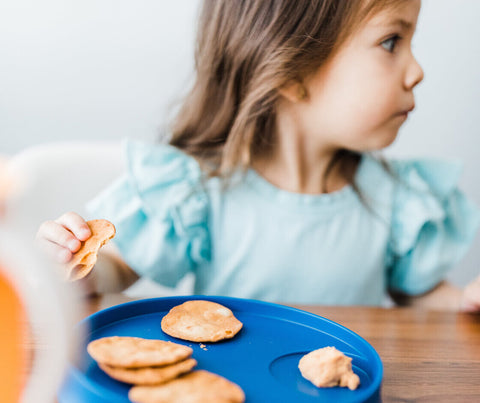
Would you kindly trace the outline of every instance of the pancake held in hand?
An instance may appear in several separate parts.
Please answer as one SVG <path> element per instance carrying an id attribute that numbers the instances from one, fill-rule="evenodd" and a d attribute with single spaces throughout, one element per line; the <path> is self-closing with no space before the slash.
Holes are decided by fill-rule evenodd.
<path id="1" fill-rule="evenodd" d="M 301 358 L 298 365 L 303 377 L 313 383 L 315 386 L 320 387 L 346 386 L 352 390 L 356 389 L 360 382 L 359 377 L 352 371 L 351 358 L 346 356 L 334 347 L 326 347 L 312 351 Z"/>
<path id="2" fill-rule="evenodd" d="M 115 226 L 107 220 L 101 219 L 96 220 L 92 220 L 87 222 L 92 234 L 90 238 L 83 242 L 80 249 L 74 254 L 72 259 L 67 265 L 67 279 L 71 281 L 78 280 L 83 278 L 90 273 L 97 260 L 97 255 L 100 248 L 110 239 L 114 237 L 115 233 Z"/>
<path id="3" fill-rule="evenodd" d="M 176 378 L 180 375 L 184 374 L 192 370 L 196 366 L 197 362 L 195 359 L 190 358 L 185 360 L 164 366 L 156 366 L 137 368 L 127 368 L 115 367 L 100 363 L 99 367 L 111 377 L 122 382 L 140 385 L 153 385 L 166 382 Z"/>
<path id="4" fill-rule="evenodd" d="M 241 403 L 245 401 L 245 395 L 241 388 L 235 384 L 222 377 L 204 370 L 198 370 L 182 376 L 165 384 L 153 386 L 136 386 L 129 390 L 129 399 L 137 403 L 186 403 Z"/>
<path id="5" fill-rule="evenodd" d="M 184 360 L 192 355 L 193 351 L 190 347 L 162 340 L 155 340 L 132 337 L 111 336 L 98 339 L 93 341 L 88 344 L 87 349 L 88 353 L 99 363 L 108 365 L 113 367 L 132 368 L 138 368 L 152 366 L 163 366 L 179 362 Z"/>
<path id="6" fill-rule="evenodd" d="M 213 342 L 234 337 L 239 332 L 243 325 L 233 314 L 231 310 L 220 304 L 208 301 L 200 300 L 194 300 L 186 302 L 171 309 L 168 314 L 164 316 L 161 322 L 162 330 L 170 336 L 190 341 L 199 342 Z"/>

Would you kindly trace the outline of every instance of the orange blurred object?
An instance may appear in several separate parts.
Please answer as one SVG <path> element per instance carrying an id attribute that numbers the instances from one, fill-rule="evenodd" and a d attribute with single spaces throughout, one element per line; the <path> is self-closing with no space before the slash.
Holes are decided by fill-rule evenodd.
<path id="1" fill-rule="evenodd" d="M 1 401 L 5 403 L 15 403 L 19 402 L 21 393 L 25 383 L 27 359 L 26 353 L 23 348 L 27 335 L 27 320 L 26 313 L 16 289 L 5 275 L 6 271 L 2 269 L 0 262 L 0 319 L 1 323 L 0 340 L 0 355 L 1 359 L 0 370 L 0 391 Z"/>

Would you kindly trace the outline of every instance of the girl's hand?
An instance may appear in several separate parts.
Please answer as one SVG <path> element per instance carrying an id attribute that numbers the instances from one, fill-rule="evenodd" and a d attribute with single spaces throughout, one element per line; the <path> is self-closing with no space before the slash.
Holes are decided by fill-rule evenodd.
<path id="1" fill-rule="evenodd" d="M 64 264 L 69 262 L 72 258 L 73 254 L 79 250 L 81 246 L 81 242 L 86 240 L 91 236 L 91 232 L 87 224 L 83 218 L 74 212 L 68 212 L 57 219 L 52 221 L 47 221 L 41 224 L 36 236 L 36 242 L 40 249 L 46 253 L 51 259 L 57 263 Z"/>
<path id="2" fill-rule="evenodd" d="M 460 307 L 462 311 L 469 312 L 480 312 L 480 276 L 473 281 L 465 287 L 463 291 L 461 305 Z"/>
<path id="3" fill-rule="evenodd" d="M 85 220 L 80 216 L 73 212 L 68 212 L 56 220 L 43 222 L 36 235 L 36 242 L 41 250 L 53 259 L 52 260 L 58 264 L 63 265 L 69 262 L 72 258 L 74 253 L 78 251 L 81 246 L 81 242 L 86 241 L 92 234 Z M 139 277 L 121 258 L 113 245 L 106 245 L 101 253 L 99 253 L 97 262 L 95 266 L 98 270 L 92 270 L 85 278 L 75 281 L 84 296 L 89 297 L 108 292 L 114 293 L 122 291 L 136 281 Z"/>
<path id="4" fill-rule="evenodd" d="M 81 242 L 86 240 L 92 235 L 90 229 L 84 219 L 79 215 L 73 212 L 67 212 L 57 219 L 52 221 L 47 221 L 41 224 L 36 236 L 36 243 L 40 249 L 56 263 L 62 265 L 68 263 L 72 258 L 74 253 L 78 251 L 81 246 Z M 83 295 L 87 297 L 96 295 L 96 287 L 92 276 L 88 275 L 77 283 Z"/>

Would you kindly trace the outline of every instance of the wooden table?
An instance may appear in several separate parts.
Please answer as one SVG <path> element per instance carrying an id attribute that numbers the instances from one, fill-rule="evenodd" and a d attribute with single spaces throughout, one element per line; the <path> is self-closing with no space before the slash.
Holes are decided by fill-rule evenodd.
<path id="1" fill-rule="evenodd" d="M 384 402 L 480 402 L 480 315 L 427 311 L 410 308 L 393 308 L 389 309 L 357 307 L 348 308 L 342 307 L 298 307 L 307 311 L 323 316 L 347 327 L 366 339 L 376 350 L 380 356 L 384 366 L 384 374 L 382 386 L 382 398 Z"/>
<path id="2" fill-rule="evenodd" d="M 384 366 L 384 374 L 382 386 L 382 398 L 384 402 L 480 402 L 480 315 L 420 310 L 411 308 L 328 307 L 308 306 L 294 306 L 299 308 L 330 319 L 347 327 L 367 340 L 378 351 Z M 93 299 L 88 302 L 86 315 L 111 305 L 127 301 L 126 296 L 112 295 L 99 299 Z"/>

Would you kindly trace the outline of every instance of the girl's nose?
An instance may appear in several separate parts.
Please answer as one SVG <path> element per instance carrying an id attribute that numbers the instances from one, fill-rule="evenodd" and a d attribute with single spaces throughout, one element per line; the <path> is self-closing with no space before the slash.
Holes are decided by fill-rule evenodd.
<path id="1" fill-rule="evenodd" d="M 404 85 L 407 90 L 411 90 L 423 80 L 424 76 L 424 72 L 422 68 L 416 59 L 412 54 L 411 60 L 406 71 Z"/>

